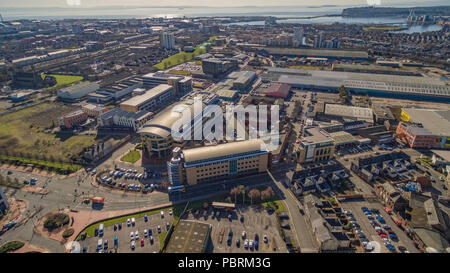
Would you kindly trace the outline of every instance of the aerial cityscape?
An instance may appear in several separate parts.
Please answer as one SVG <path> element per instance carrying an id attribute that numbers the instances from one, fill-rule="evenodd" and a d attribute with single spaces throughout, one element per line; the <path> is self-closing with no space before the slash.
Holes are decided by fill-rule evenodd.
<path id="1" fill-rule="evenodd" d="M 119 1 L 63 0 L 35 1 L 17 0 L 0 8 L 0 253 L 191 253 L 252 254 L 256 255 L 314 253 L 450 253 L 450 7 L 447 1 L 423 1 L 419 4 L 402 1 L 319 1 L 314 5 L 299 1 L 231 1 L 222 5 L 211 1 L 131 1 L 125 6 Z M 178 267 L 215 267 L 211 261 L 190 261 L 186 258 Z M 270 267 L 269 260 L 252 260 L 251 267 Z M 240 266 L 227 259 L 227 266 Z"/>

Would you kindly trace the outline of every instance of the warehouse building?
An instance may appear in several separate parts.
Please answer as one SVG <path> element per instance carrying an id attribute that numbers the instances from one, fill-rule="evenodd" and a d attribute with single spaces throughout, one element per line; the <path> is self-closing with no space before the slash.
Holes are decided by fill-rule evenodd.
<path id="1" fill-rule="evenodd" d="M 143 87 L 142 86 L 142 81 L 139 79 L 135 77 L 131 77 L 102 88 L 98 91 L 96 93 L 108 96 L 115 100 L 119 100 L 124 97 L 130 95 L 135 89 Z"/>
<path id="2" fill-rule="evenodd" d="M 57 91 L 57 97 L 62 100 L 73 101 L 79 100 L 87 95 L 96 91 L 99 90 L 100 87 L 98 83 L 87 82 L 83 82 L 81 83 L 67 87 Z"/>
<path id="3" fill-rule="evenodd" d="M 149 111 L 153 111 L 161 108 L 166 105 L 174 98 L 174 94 L 173 87 L 164 83 L 146 91 L 143 95 L 139 95 L 125 101 L 120 104 L 120 108 L 126 111 L 131 112 L 139 112 L 144 110 Z"/>
<path id="4" fill-rule="evenodd" d="M 382 97 L 428 101 L 433 101 L 450 102 L 450 88 L 445 81 L 435 78 L 412 76 L 405 76 L 344 72 L 315 70 L 284 68 L 268 68 L 266 73 L 263 77 L 272 81 L 289 84 L 294 88 L 316 91 L 331 92 L 338 93 L 338 89 L 343 86 L 349 91 L 355 94 L 369 95 L 376 97 Z"/>
<path id="5" fill-rule="evenodd" d="M 290 89 L 291 91 L 291 86 L 288 84 L 274 82 L 272 83 L 266 83 L 261 85 L 257 90 L 258 93 L 270 97 L 274 97 L 286 99 L 289 95 Z"/>
<path id="6" fill-rule="evenodd" d="M 179 148 L 174 148 L 172 160 L 167 163 L 168 168 L 169 180 L 172 186 L 187 185 L 194 185 L 220 179 L 223 180 L 229 178 L 240 176 L 265 172 L 267 169 L 269 157 L 269 152 L 264 149 L 264 142 L 260 139 L 256 140 L 251 140 L 221 144 L 212 147 L 210 146 L 182 150 Z"/>
<path id="7" fill-rule="evenodd" d="M 367 52 L 363 51 L 355 51 L 333 50 L 307 49 L 301 48 L 286 48 L 264 47 L 259 48 L 260 53 L 264 54 L 268 54 L 272 55 L 276 57 L 284 57 L 282 56 L 291 57 L 307 58 L 309 57 L 320 58 L 324 58 L 332 60 L 343 60 L 364 61 L 368 60 L 369 57 Z"/>
<path id="8" fill-rule="evenodd" d="M 336 104 L 330 104 L 326 103 L 325 106 L 324 114 L 328 116 L 342 118 L 348 120 L 363 121 L 369 123 L 373 123 L 373 113 L 372 109 L 368 108 L 359 107 L 342 105 Z"/>

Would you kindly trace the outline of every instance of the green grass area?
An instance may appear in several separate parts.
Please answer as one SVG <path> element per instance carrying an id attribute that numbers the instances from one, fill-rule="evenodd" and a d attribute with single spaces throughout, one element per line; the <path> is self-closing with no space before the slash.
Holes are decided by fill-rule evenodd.
<path id="1" fill-rule="evenodd" d="M 159 63 L 155 65 L 155 67 L 161 70 L 163 70 L 176 66 L 180 64 L 191 60 L 196 56 L 206 53 L 206 50 L 200 46 L 196 46 L 194 52 L 189 53 L 185 52 L 182 51 L 165 59 Z"/>
<path id="2" fill-rule="evenodd" d="M 281 201 L 282 200 L 274 200 L 276 201 L 271 201 L 265 202 L 261 204 L 262 206 L 271 208 L 275 211 L 281 212 L 279 213 L 285 212 L 285 209 Z"/>
<path id="3" fill-rule="evenodd" d="M 17 250 L 24 246 L 24 242 L 18 241 L 11 241 L 4 244 L 0 247 L 0 253 L 6 253 L 8 252 Z"/>
<path id="4" fill-rule="evenodd" d="M 127 154 L 121 158 L 121 161 L 132 163 L 134 163 L 138 161 L 141 157 L 140 152 L 136 150 L 132 150 L 134 151 L 131 151 Z"/>
<path id="5" fill-rule="evenodd" d="M 160 234 L 159 233 L 158 237 L 160 245 L 160 250 L 162 249 L 164 245 L 164 241 L 168 233 L 169 232 L 164 232 Z"/>
<path id="6" fill-rule="evenodd" d="M 98 228 L 100 224 L 104 224 L 105 227 L 120 223 L 125 222 L 130 218 L 141 218 L 145 216 L 143 215 L 151 215 L 159 213 L 162 211 L 167 211 L 171 208 L 165 208 L 163 209 L 146 211 L 130 215 L 122 216 L 121 216 L 103 221 L 100 222 L 89 226 L 84 229 L 76 239 L 80 239 L 82 233 L 86 232 L 88 237 L 93 237 L 95 228 Z M 174 215 L 174 216 L 175 220 L 179 219 Z M 174 207 L 172 209 L 175 211 Z"/>
<path id="7" fill-rule="evenodd" d="M 95 143 L 95 136 L 82 136 L 67 134 L 56 135 L 49 131 L 58 126 L 58 118 L 65 114 L 75 111 L 78 107 L 56 103 L 44 102 L 0 117 L 0 155 L 9 155 L 4 153 L 5 150 L 21 153 L 25 155 L 8 154 L 28 158 L 52 157 L 66 160 L 75 154 L 79 153 L 86 147 L 90 146 Z M 29 156 L 31 154 L 37 156 Z"/>
<path id="8" fill-rule="evenodd" d="M 42 79 L 44 79 L 46 75 L 55 77 L 56 81 L 56 85 L 52 87 L 57 87 L 69 85 L 83 80 L 83 77 L 81 76 L 64 75 L 50 74 L 43 74 L 41 75 Z"/>
<path id="9" fill-rule="evenodd" d="M 4 161 L 4 160 L 17 162 L 20 164 L 32 164 L 35 166 L 41 166 L 38 168 L 42 169 L 46 167 L 51 168 L 57 169 L 62 171 L 66 171 L 70 173 L 76 172 L 82 168 L 82 166 L 77 164 L 66 163 L 60 162 L 54 162 L 36 159 L 25 158 L 16 156 L 12 156 L 0 155 L 0 160 Z"/>
<path id="10" fill-rule="evenodd" d="M 195 48 L 194 52 L 189 53 L 185 52 L 182 51 L 167 58 L 153 66 L 161 70 L 164 70 L 178 65 L 185 62 L 190 61 L 196 56 L 206 53 L 206 51 L 205 46 L 209 44 L 218 38 L 215 36 L 211 36 L 209 40 L 201 45 L 197 45 Z"/>

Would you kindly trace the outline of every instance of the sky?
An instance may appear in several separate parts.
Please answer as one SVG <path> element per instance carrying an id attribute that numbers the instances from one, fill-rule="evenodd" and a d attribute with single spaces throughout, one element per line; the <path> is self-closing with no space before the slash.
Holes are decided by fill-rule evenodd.
<path id="1" fill-rule="evenodd" d="M 281 0 L 228 0 L 224 1 L 216 0 L 12 0 L 0 0 L 0 11 L 2 7 L 24 7 L 28 8 L 33 7 L 83 7 L 87 8 L 91 7 L 112 6 L 162 6 L 198 6 L 221 7 L 256 6 L 317 6 L 322 5 L 359 6 L 363 6 L 367 5 L 368 0 Z M 441 4 L 445 5 L 446 1 L 442 0 L 424 0 L 420 1 L 410 0 L 379 0 L 382 6 L 396 5 L 402 3 L 411 3 L 411 6 L 421 6 Z"/>

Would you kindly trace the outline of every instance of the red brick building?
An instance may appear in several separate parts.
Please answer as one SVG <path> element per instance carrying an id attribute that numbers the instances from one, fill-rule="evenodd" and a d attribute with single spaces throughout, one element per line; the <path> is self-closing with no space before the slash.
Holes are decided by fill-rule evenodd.
<path id="1" fill-rule="evenodd" d="M 79 124 L 87 120 L 88 118 L 88 114 L 85 112 L 81 110 L 80 110 L 73 112 L 63 116 L 63 117 L 60 118 L 60 126 L 63 127 L 70 129 Z"/>

